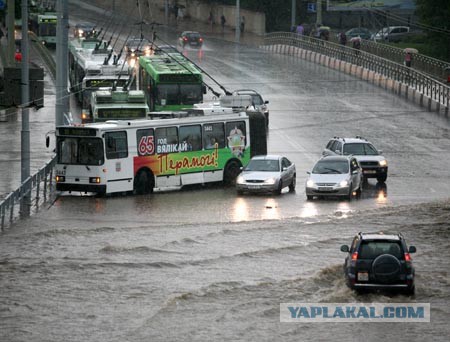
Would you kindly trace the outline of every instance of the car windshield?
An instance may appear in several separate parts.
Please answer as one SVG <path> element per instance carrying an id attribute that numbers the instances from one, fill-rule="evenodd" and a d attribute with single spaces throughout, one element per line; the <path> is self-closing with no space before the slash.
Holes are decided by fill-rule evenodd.
<path id="1" fill-rule="evenodd" d="M 312 171 L 312 173 L 317 174 L 346 174 L 349 172 L 349 168 L 348 161 L 342 160 L 344 161 L 327 160 L 323 160 L 325 161 L 319 161 L 314 167 Z"/>
<path id="2" fill-rule="evenodd" d="M 189 33 L 191 34 L 187 34 L 187 37 L 191 39 L 196 39 L 200 38 L 200 34 L 196 33 Z"/>
<path id="3" fill-rule="evenodd" d="M 343 152 L 346 155 L 378 155 L 378 151 L 375 148 L 375 147 L 370 144 L 366 143 L 349 143 L 344 145 Z"/>
<path id="4" fill-rule="evenodd" d="M 261 105 L 263 104 L 263 100 L 262 100 L 261 96 L 254 94 L 255 95 L 251 95 L 253 104 L 256 105 Z"/>
<path id="5" fill-rule="evenodd" d="M 278 160 L 258 159 L 254 160 L 251 160 L 245 169 L 245 171 L 262 171 L 273 172 L 280 171 L 280 168 Z"/>
<path id="6" fill-rule="evenodd" d="M 399 259 L 403 258 L 402 257 L 402 252 L 400 242 L 396 241 L 363 241 L 360 250 L 358 254 L 358 258 L 363 259 L 374 259 L 383 254 L 389 254 L 394 256 Z"/>

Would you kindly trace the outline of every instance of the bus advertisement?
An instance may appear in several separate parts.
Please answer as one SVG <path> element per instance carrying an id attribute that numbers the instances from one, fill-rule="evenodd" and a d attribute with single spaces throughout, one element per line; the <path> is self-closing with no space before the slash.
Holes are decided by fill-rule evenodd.
<path id="1" fill-rule="evenodd" d="M 119 121 L 87 124 L 80 127 L 62 126 L 56 128 L 56 143 L 57 163 L 55 167 L 57 191 L 68 191 L 93 192 L 100 194 L 123 193 L 149 194 L 155 188 L 178 187 L 190 184 L 200 184 L 215 182 L 233 183 L 240 171 L 241 167 L 246 165 L 253 155 L 267 153 L 265 118 L 260 112 L 252 113 L 241 112 L 229 114 L 168 119 Z"/>
<path id="2" fill-rule="evenodd" d="M 151 111 L 174 111 L 186 108 L 191 108 L 194 104 L 203 102 L 203 94 L 207 91 L 203 84 L 203 79 L 201 71 L 179 53 L 171 53 L 165 56 L 159 55 L 143 56 L 139 57 L 139 80 L 140 88 L 144 90 Z"/>

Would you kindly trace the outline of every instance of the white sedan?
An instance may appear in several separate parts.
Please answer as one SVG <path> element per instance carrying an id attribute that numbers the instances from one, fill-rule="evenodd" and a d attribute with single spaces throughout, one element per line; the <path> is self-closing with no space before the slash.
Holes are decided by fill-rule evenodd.
<path id="1" fill-rule="evenodd" d="M 290 161 L 285 157 L 277 155 L 265 155 L 263 156 L 256 156 L 251 159 L 247 166 L 243 169 L 241 174 L 237 178 L 236 183 L 236 187 L 238 194 L 242 194 L 244 192 L 259 193 L 264 192 L 272 192 L 276 194 L 281 194 L 283 188 L 288 186 L 290 192 L 295 191 L 296 181 L 296 171 L 295 164 Z"/>

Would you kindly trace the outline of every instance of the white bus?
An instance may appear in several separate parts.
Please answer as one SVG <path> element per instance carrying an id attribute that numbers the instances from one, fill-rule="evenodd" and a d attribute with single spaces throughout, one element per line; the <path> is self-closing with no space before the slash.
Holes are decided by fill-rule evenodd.
<path id="1" fill-rule="evenodd" d="M 112 86 L 122 87 L 126 84 L 130 76 L 131 71 L 129 66 L 124 59 L 118 60 L 112 49 L 106 42 L 102 42 L 94 38 L 77 37 L 69 42 L 69 78 L 71 90 L 75 93 L 77 99 L 82 105 L 83 112 L 82 117 L 85 116 L 89 108 L 92 92 L 102 87 L 114 87 Z"/>
<path id="2" fill-rule="evenodd" d="M 242 166 L 245 166 L 253 155 L 267 154 L 265 117 L 259 112 L 243 112 L 233 113 L 229 107 L 223 114 L 192 116 L 181 118 L 125 121 L 110 121 L 79 126 L 61 126 L 56 128 L 56 144 L 57 162 L 55 169 L 57 191 L 68 191 L 93 192 L 100 194 L 133 192 L 139 194 L 151 193 L 154 188 L 161 188 L 222 181 L 229 183 L 234 182 Z"/>
<path id="3" fill-rule="evenodd" d="M 110 89 L 102 89 L 92 92 L 88 117 L 81 118 L 83 123 L 92 122 L 99 122 L 111 120 L 124 120 L 143 119 L 148 117 L 149 108 L 146 102 L 145 95 L 142 90 L 125 90 L 121 88 L 117 88 L 116 90 Z"/>

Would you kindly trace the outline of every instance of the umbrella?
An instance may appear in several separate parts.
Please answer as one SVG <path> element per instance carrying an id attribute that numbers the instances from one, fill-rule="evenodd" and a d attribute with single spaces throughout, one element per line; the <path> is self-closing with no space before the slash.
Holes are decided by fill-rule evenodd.
<path id="1" fill-rule="evenodd" d="M 359 36 L 355 36 L 357 37 L 352 37 L 350 40 L 350 42 L 359 41 L 361 41 L 361 37 Z"/>
<path id="2" fill-rule="evenodd" d="M 418 52 L 418 50 L 414 48 L 405 48 L 404 51 L 406 53 L 413 53 L 417 54 Z"/>

